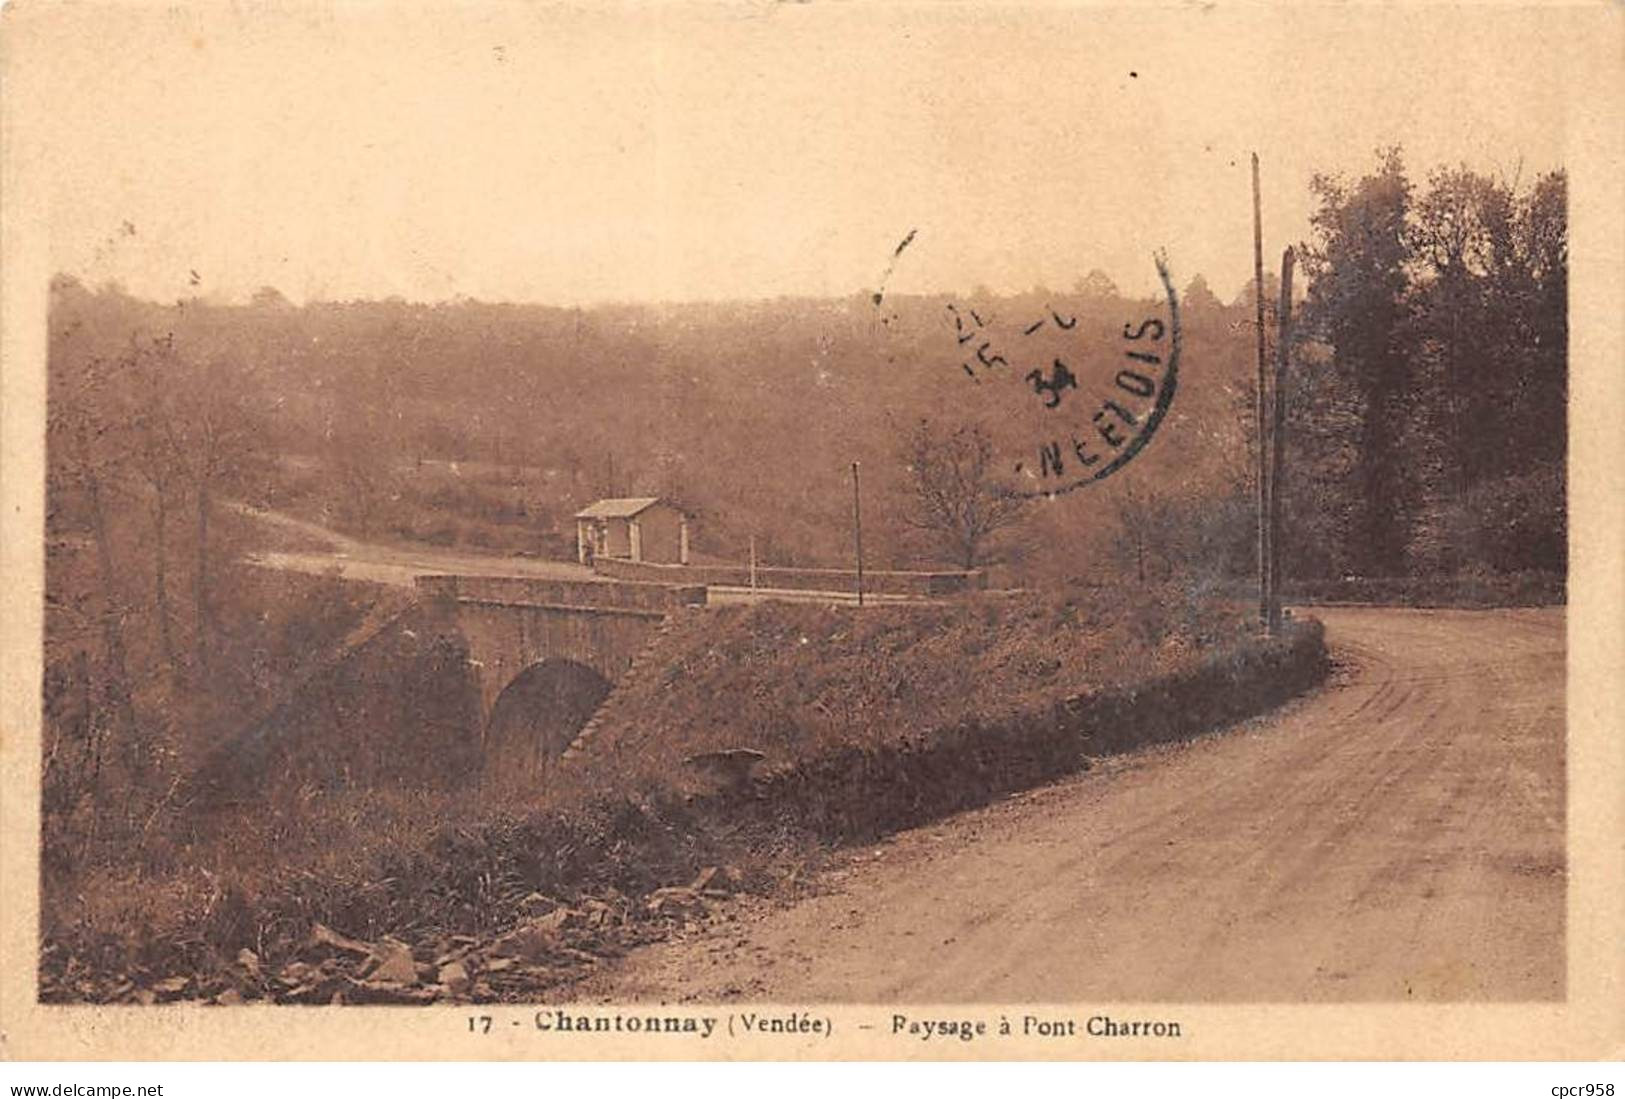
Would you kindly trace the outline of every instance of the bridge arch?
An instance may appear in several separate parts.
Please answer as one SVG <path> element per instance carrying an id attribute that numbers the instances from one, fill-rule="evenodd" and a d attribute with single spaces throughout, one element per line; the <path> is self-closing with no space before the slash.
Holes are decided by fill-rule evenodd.
<path id="1" fill-rule="evenodd" d="M 532 777 L 561 755 L 610 692 L 612 684 L 600 672 L 576 660 L 554 657 L 531 664 L 514 677 L 495 698 L 483 735 L 485 772 L 490 777 L 506 779 Z"/>

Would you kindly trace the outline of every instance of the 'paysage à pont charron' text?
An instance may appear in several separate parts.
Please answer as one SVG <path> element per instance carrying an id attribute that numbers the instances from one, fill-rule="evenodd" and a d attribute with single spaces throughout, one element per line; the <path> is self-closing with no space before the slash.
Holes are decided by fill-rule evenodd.
<path id="1" fill-rule="evenodd" d="M 749 1012 L 725 1016 L 640 1014 L 584 1014 L 556 1008 L 537 1012 L 532 1019 L 535 1031 L 565 1035 L 611 1034 L 632 1035 L 684 1035 L 707 1039 L 720 1032 L 734 1036 L 765 1035 L 828 1037 L 834 1028 L 830 1020 L 802 1011 L 772 1014 Z M 1173 1020 L 1121 1019 L 1100 1013 L 1083 1019 L 1029 1014 L 988 1018 L 928 1019 L 893 1013 L 885 1030 L 892 1037 L 918 1041 L 951 1040 L 969 1042 L 985 1038 L 1182 1038 L 1182 1024 Z M 470 1019 L 470 1030 L 489 1033 L 491 1028 L 488 1015 Z M 863 1024 L 859 1030 L 882 1029 Z"/>
<path id="2" fill-rule="evenodd" d="M 1015 1037 L 1044 1039 L 1089 1037 L 1094 1038 L 1182 1038 L 1182 1025 L 1176 1020 L 1124 1020 L 1105 1015 L 1093 1015 L 1082 1021 L 1074 1018 L 1026 1014 L 1016 1017 L 1001 1015 L 992 1024 L 986 1019 L 920 1019 L 893 1013 L 889 1029 L 892 1035 L 927 1041 L 939 1039 L 955 1039 L 965 1042 L 991 1037 Z"/>

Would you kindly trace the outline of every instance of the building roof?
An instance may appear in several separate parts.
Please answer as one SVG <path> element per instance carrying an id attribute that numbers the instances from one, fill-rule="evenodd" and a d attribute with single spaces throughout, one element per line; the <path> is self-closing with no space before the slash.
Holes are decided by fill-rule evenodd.
<path id="1" fill-rule="evenodd" d="M 604 498 L 575 513 L 575 519 L 595 518 L 631 518 L 652 506 L 661 502 L 659 498 Z"/>

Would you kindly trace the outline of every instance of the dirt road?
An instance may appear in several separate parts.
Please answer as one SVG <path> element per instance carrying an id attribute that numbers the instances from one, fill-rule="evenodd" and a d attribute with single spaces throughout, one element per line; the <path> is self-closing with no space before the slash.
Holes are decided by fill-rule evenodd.
<path id="1" fill-rule="evenodd" d="M 1330 609 L 1322 612 L 1340 669 L 1327 688 L 1263 720 L 1193 743 L 1116 759 L 1076 778 L 845 855 L 816 881 L 817 894 L 787 907 L 769 907 L 693 939 L 640 950 L 580 993 L 587 998 L 782 1002 L 1476 1000 L 1553 999 L 1564 991 L 1564 618 L 1555 609 L 1482 612 Z"/>
<path id="2" fill-rule="evenodd" d="M 283 512 L 234 503 L 226 505 L 238 514 L 309 542 L 312 548 L 296 550 L 257 550 L 246 555 L 245 562 L 259 567 L 319 575 L 335 575 L 348 579 L 410 588 L 420 575 L 449 574 L 585 581 L 598 578 L 591 568 L 574 563 L 490 552 L 417 545 L 369 543 Z M 856 593 L 843 591 L 787 590 L 713 585 L 708 590 L 708 602 L 714 605 L 747 604 L 768 599 L 839 604 L 856 602 Z M 920 603 L 920 597 L 869 593 L 864 598 L 869 603 Z"/>
<path id="3" fill-rule="evenodd" d="M 325 544 L 327 549 L 265 550 L 249 553 L 244 560 L 259 567 L 321 575 L 336 575 L 344 578 L 411 588 L 417 576 L 435 574 L 522 576 L 544 579 L 591 580 L 595 574 L 588 568 L 574 563 L 421 545 L 390 545 L 364 542 L 318 524 L 278 511 L 228 504 L 238 514 L 309 541 L 313 546 Z"/>

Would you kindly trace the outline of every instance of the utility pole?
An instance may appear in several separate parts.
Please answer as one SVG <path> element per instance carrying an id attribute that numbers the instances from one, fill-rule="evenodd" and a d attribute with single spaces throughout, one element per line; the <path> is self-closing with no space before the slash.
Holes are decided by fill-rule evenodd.
<path id="1" fill-rule="evenodd" d="M 862 607 L 864 603 L 862 541 L 861 532 L 861 513 L 859 483 L 859 462 L 855 460 L 851 464 L 853 488 L 854 522 L 856 569 L 856 590 L 858 607 Z"/>
<path id="2" fill-rule="evenodd" d="M 1257 343 L 1257 385 L 1255 405 L 1257 450 L 1257 555 L 1259 614 L 1260 624 L 1267 628 L 1269 621 L 1269 533 L 1267 521 L 1269 495 L 1267 450 L 1268 428 L 1265 403 L 1267 390 L 1266 341 L 1264 325 L 1262 230 L 1258 154 L 1254 152 L 1251 159 L 1254 226 L 1256 333 Z"/>
<path id="3" fill-rule="evenodd" d="M 758 586 L 757 577 L 757 560 L 756 537 L 753 533 L 749 539 L 749 586 L 752 593 L 756 592 Z"/>
<path id="4" fill-rule="evenodd" d="M 1285 444 L 1286 387 L 1292 337 L 1292 287 L 1295 259 L 1295 252 L 1289 247 L 1283 251 L 1273 401 L 1269 506 L 1269 568 L 1268 632 L 1272 635 L 1279 633 L 1282 620 L 1281 518 Z"/>

